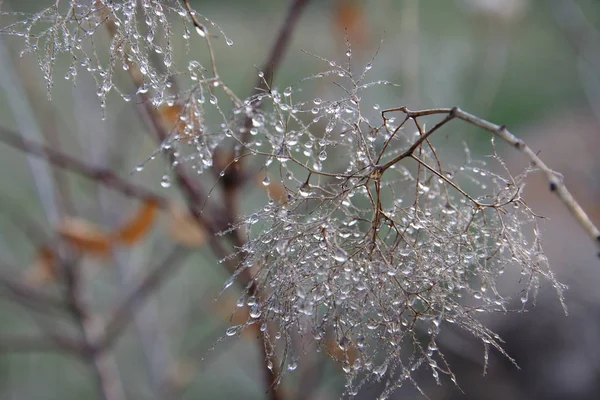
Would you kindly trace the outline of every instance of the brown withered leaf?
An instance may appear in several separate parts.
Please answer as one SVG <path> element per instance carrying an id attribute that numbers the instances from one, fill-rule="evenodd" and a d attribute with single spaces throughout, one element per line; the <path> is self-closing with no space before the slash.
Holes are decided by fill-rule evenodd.
<path id="1" fill-rule="evenodd" d="M 57 271 L 55 264 L 55 256 L 51 249 L 45 246 L 38 249 L 34 258 L 31 264 L 27 269 L 25 273 L 24 280 L 29 284 L 36 286 L 40 286 L 48 283 L 56 279 Z"/>
<path id="2" fill-rule="evenodd" d="M 96 225 L 82 218 L 72 217 L 66 217 L 57 228 L 57 233 L 65 239 L 76 249 L 85 253 L 98 256 L 105 257 L 109 254 L 111 248 L 112 240 L 111 235 Z"/>
<path id="3" fill-rule="evenodd" d="M 187 208 L 179 204 L 174 203 L 169 207 L 168 222 L 168 231 L 170 236 L 175 242 L 188 247 L 197 247 L 201 246 L 205 243 L 207 238 L 205 229 L 199 224 L 196 218 L 189 212 Z"/>
<path id="4" fill-rule="evenodd" d="M 179 103 L 171 105 L 165 103 L 158 108 L 158 113 L 162 119 L 163 127 L 169 131 L 173 130 L 173 131 L 178 133 L 182 133 L 184 129 L 184 122 L 179 118 L 184 114 L 185 110 L 183 106 Z"/>
<path id="5" fill-rule="evenodd" d="M 149 200 L 142 203 L 133 217 L 119 228 L 112 236 L 113 240 L 119 243 L 127 245 L 132 245 L 139 241 L 151 228 L 156 216 L 158 209 L 158 204 L 154 201 Z"/>
<path id="6" fill-rule="evenodd" d="M 334 19 L 334 30 L 343 38 L 347 38 L 353 47 L 365 49 L 368 45 L 369 40 L 368 35 L 367 22 L 364 14 L 365 12 L 362 6 L 355 0 L 338 0 L 335 5 L 333 17 Z"/>
<path id="7" fill-rule="evenodd" d="M 344 350 L 341 349 L 337 340 L 330 335 L 327 339 L 327 351 L 333 358 L 339 362 L 344 362 L 345 359 L 352 365 L 359 356 L 359 352 L 353 343 L 349 342 L 347 348 Z"/>

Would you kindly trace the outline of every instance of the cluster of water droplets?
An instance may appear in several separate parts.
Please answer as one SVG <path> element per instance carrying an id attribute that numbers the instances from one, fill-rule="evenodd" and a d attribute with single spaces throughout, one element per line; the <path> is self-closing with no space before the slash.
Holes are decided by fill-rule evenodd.
<path id="1" fill-rule="evenodd" d="M 178 18 L 184 27 L 182 38 L 187 44 L 191 40 L 190 29 L 191 24 L 189 12 L 179 0 L 132 0 L 118 1 L 98 0 L 81 2 L 73 0 L 57 3 L 34 14 L 2 12 L 3 17 L 17 21 L 0 28 L 1 33 L 14 35 L 24 38 L 25 46 L 22 55 L 28 53 L 36 54 L 47 85 L 49 98 L 54 84 L 54 70 L 57 59 L 61 54 L 66 54 L 71 61 L 64 78 L 75 83 L 79 71 L 84 70 L 91 74 L 97 85 L 97 92 L 102 108 L 106 108 L 106 98 L 111 91 L 115 91 L 127 102 L 142 95 L 156 107 L 161 105 L 172 95 L 172 76 L 177 74 L 198 80 L 199 72 L 194 68 L 180 71 L 176 69 L 173 60 L 173 40 L 180 40 L 171 30 L 172 21 Z M 136 80 L 140 85 L 133 91 L 116 87 L 115 75 L 121 70 L 130 72 L 135 69 Z M 190 12 L 221 32 L 228 45 L 233 44 L 214 22 L 206 19 L 194 11 Z M 206 29 L 202 26 L 193 29 L 202 38 L 206 39 Z M 109 32 L 110 44 L 104 42 Z"/>
<path id="2" fill-rule="evenodd" d="M 301 86 L 285 88 L 282 92 L 274 89 L 248 100 L 240 113 L 252 121 L 245 147 L 252 153 L 266 157 L 264 167 L 272 173 L 263 179 L 263 185 L 282 184 L 288 196 L 284 199 L 273 199 L 242 222 L 254 234 L 240 252 L 246 258 L 226 284 L 227 288 L 245 268 L 259 268 L 253 279 L 263 297 L 243 295 L 237 305 L 251 308 L 248 322 L 228 329 L 228 336 L 238 334 L 246 325 L 257 323 L 268 334 L 267 320 L 276 328 L 269 336 L 271 353 L 284 358 L 282 365 L 294 370 L 299 356 L 296 344 L 298 336 L 331 352 L 331 342 L 337 347 L 337 357 L 347 375 L 346 394 L 356 394 L 365 383 L 387 377 L 383 398 L 406 381 L 414 382 L 411 375 L 419 368 L 427 368 L 438 382 L 442 373 L 456 380 L 435 341 L 444 324 L 454 324 L 472 333 L 487 349 L 494 348 L 504 354 L 498 337 L 478 320 L 478 313 L 507 310 L 514 293 L 503 293 L 496 283 L 508 268 L 520 268 L 525 284 L 521 295 L 523 303 L 534 297 L 541 279 L 549 280 L 561 294 L 563 288 L 552 276 L 541 247 L 536 215 L 521 201 L 521 185 L 525 175 L 516 178 L 494 172 L 482 161 L 467 159 L 459 166 L 442 165 L 437 152 L 430 142 L 425 142 L 412 153 L 417 158 L 404 157 L 382 171 L 376 168 L 406 152 L 424 133 L 424 129 L 411 131 L 399 126 L 404 117 L 366 117 L 360 96 L 369 85 L 332 61 L 332 70 L 309 79 L 323 79 L 330 75 L 347 79 L 343 97 L 333 100 L 292 101 Z M 273 112 L 257 111 L 254 104 L 268 101 Z M 489 158 L 501 171 L 505 165 L 495 153 Z"/>

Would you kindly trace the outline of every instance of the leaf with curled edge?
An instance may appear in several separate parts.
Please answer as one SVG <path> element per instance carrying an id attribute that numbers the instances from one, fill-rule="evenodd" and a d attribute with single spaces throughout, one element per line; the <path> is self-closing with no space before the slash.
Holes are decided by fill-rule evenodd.
<path id="1" fill-rule="evenodd" d="M 149 231 L 153 224 L 158 210 L 158 203 L 155 201 L 149 200 L 142 203 L 134 216 L 126 223 L 121 226 L 112 236 L 113 241 L 126 245 L 132 245 L 138 242 Z"/>
<path id="2" fill-rule="evenodd" d="M 68 242 L 76 249 L 82 252 L 93 255 L 102 257 L 106 257 L 110 252 L 112 241 L 111 234 L 97 225 L 85 219 L 77 217 L 65 217 L 57 229 L 57 233 Z"/>

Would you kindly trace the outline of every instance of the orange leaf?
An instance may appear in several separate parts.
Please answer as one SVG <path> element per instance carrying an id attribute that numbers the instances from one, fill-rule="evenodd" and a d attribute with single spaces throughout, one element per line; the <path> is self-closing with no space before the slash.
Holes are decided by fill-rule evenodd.
<path id="1" fill-rule="evenodd" d="M 116 231 L 113 235 L 114 240 L 123 244 L 131 245 L 139 241 L 150 229 L 154 221 L 158 206 L 157 201 L 147 200 L 140 207 L 134 216 L 134 217 Z"/>
<path id="2" fill-rule="evenodd" d="M 166 130 L 171 131 L 178 133 L 183 133 L 184 131 L 185 123 L 179 118 L 185 114 L 185 110 L 184 106 L 180 104 L 176 104 L 172 105 L 162 104 L 158 109 L 158 113 L 162 119 L 163 125 Z"/>
<path id="3" fill-rule="evenodd" d="M 359 352 L 353 343 L 349 342 L 345 351 L 340 348 L 338 343 L 333 337 L 329 336 L 327 339 L 327 349 L 330 355 L 339 362 L 347 359 L 350 364 L 353 364 L 355 360 L 360 356 Z"/>
<path id="4" fill-rule="evenodd" d="M 177 204 L 172 204 L 169 210 L 168 230 L 170 235 L 174 241 L 182 245 L 190 247 L 198 247 L 204 244 L 206 240 L 206 233 L 203 227 L 198 222 L 194 216 L 190 214 L 188 210 L 182 206 Z"/>
<path id="5" fill-rule="evenodd" d="M 38 250 L 32 263 L 26 272 L 24 278 L 27 283 L 37 286 L 40 286 L 54 280 L 56 276 L 57 272 L 55 264 L 55 255 L 48 247 L 43 247 Z"/>
<path id="6" fill-rule="evenodd" d="M 109 235 L 98 226 L 86 220 L 79 218 L 69 217 L 64 219 L 56 231 L 74 247 L 78 250 L 100 256 L 107 256 L 110 251 L 111 243 L 111 239 Z"/>
<path id="7" fill-rule="evenodd" d="M 334 26 L 336 31 L 344 38 L 346 34 L 353 47 L 362 48 L 366 47 L 368 43 L 366 24 L 366 20 L 364 17 L 364 9 L 358 4 L 356 0 L 338 0 L 335 5 L 334 12 Z"/>

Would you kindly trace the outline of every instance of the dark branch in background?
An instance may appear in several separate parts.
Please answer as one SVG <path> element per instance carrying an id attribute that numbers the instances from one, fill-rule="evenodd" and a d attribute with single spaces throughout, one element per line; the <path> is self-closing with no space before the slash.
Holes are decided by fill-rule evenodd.
<path id="1" fill-rule="evenodd" d="M 94 167 L 86 163 L 71 156 L 48 147 L 22 138 L 16 133 L 4 127 L 0 126 L 0 141 L 5 143 L 26 153 L 40 157 L 59 167 L 70 170 L 114 189 L 122 193 L 127 196 L 136 198 L 141 200 L 155 202 L 159 207 L 167 209 L 169 203 L 167 199 L 148 190 L 140 186 L 131 183 L 117 175 L 109 169 L 99 168 Z"/>
<path id="2" fill-rule="evenodd" d="M 275 41 L 269 52 L 267 59 L 263 64 L 261 70 L 264 74 L 264 78 L 258 79 L 252 94 L 256 94 L 268 89 L 264 82 L 271 82 L 276 72 L 291 41 L 292 34 L 296 27 L 303 10 L 310 0 L 293 0 L 289 7 L 285 18 L 280 28 Z"/>
<path id="3" fill-rule="evenodd" d="M 276 38 L 262 67 L 263 77 L 259 77 L 251 95 L 255 95 L 267 89 L 266 82 L 272 82 L 278 68 L 290 43 L 292 35 L 305 8 L 310 0 L 292 0 L 284 20 L 279 30 Z M 233 182 L 234 185 L 222 187 L 227 201 L 228 220 L 231 225 L 238 221 L 240 191 L 243 184 L 243 174 L 242 169 L 245 164 L 242 157 L 236 164 L 234 168 L 230 168 L 225 171 L 226 179 L 221 182 Z M 269 359 L 266 339 L 263 332 L 256 328 L 256 333 L 262 340 L 261 353 L 266 363 L 270 361 L 274 367 L 265 369 L 270 387 L 271 398 L 275 400 L 282 398 L 280 391 L 276 390 L 279 372 L 274 366 L 278 364 Z M 247 287 L 249 296 L 262 297 L 253 280 L 254 268 L 248 268 L 243 271 L 239 278 L 242 284 Z M 230 236 L 237 248 L 242 248 L 246 242 L 245 237 L 240 230 L 235 230 Z M 244 122 L 245 131 L 242 136 L 244 142 L 249 141 L 249 133 L 253 122 L 249 115 Z M 260 109 L 261 104 L 255 106 Z M 259 327 L 255 323 L 252 327 Z M 226 176 L 231 174 L 235 176 Z"/>
<path id="4" fill-rule="evenodd" d="M 303 11 L 309 0 L 293 0 L 287 12 L 286 17 L 278 33 L 275 41 L 261 70 L 264 74 L 264 78 L 259 78 L 251 95 L 256 94 L 266 89 L 265 82 L 270 82 L 280 64 L 286 49 L 289 45 L 292 34 Z M 241 157 L 234 167 L 224 171 L 225 175 L 220 180 L 226 204 L 224 215 L 226 216 L 225 225 L 219 230 L 225 230 L 238 222 L 238 204 L 239 192 L 244 182 L 243 163 Z M 276 400 L 281 398 L 281 394 L 276 389 L 278 378 L 278 373 L 275 369 L 266 367 L 269 358 L 266 348 L 267 344 L 263 333 L 257 330 L 257 335 L 262 338 L 261 353 L 264 358 L 268 387 L 272 399 Z M 253 272 L 252 268 L 243 270 L 238 279 L 242 285 L 248 288 L 249 295 L 261 297 L 252 279 Z M 235 230 L 228 237 L 237 248 L 242 248 L 245 243 L 244 235 L 239 230 Z M 193 13 L 188 0 L 182 0 L 195 27 L 205 32 L 205 28 L 200 24 Z M 247 117 L 244 123 L 246 130 L 243 136 L 244 141 L 248 141 L 249 128 L 251 124 L 251 118 Z M 208 45 L 213 67 L 213 74 L 217 76 L 210 40 L 206 39 Z M 187 190 L 187 186 L 185 180 L 181 186 Z"/>
<path id="5" fill-rule="evenodd" d="M 155 267 L 144 277 L 133 291 L 127 295 L 123 301 L 119 304 L 111 316 L 109 317 L 104 330 L 104 335 L 95 345 L 96 350 L 105 350 L 112 346 L 126 326 L 131 322 L 130 315 L 152 294 L 156 292 L 167 279 L 171 275 L 178 269 L 182 262 L 189 254 L 186 249 L 179 247 L 175 247 L 160 264 Z"/>
<path id="6" fill-rule="evenodd" d="M 106 400 L 118 400 L 124 398 L 118 387 L 112 381 L 111 371 L 106 368 L 102 360 L 103 355 L 94 351 L 93 340 L 90 333 L 90 319 L 85 305 L 81 297 L 81 279 L 79 266 L 72 260 L 65 260 L 62 270 L 65 284 L 65 290 L 64 294 L 68 310 L 72 315 L 79 330 L 83 344 L 82 352 L 80 353 L 81 357 L 87 361 L 92 369 L 101 399 Z"/>
<path id="7" fill-rule="evenodd" d="M 54 313 L 59 312 L 64 312 L 65 303 L 55 297 L 42 292 L 28 285 L 8 276 L 4 272 L 0 272 L 0 289 L 10 293 L 7 297 L 9 296 L 15 299 L 21 304 L 37 311 Z"/>
<path id="8" fill-rule="evenodd" d="M 56 337 L 52 339 L 45 337 L 22 337 L 24 336 L 14 337 L 0 336 L 0 353 L 8 353 L 12 352 L 17 353 L 42 352 L 61 352 L 66 351 L 75 355 L 81 355 L 84 350 L 84 345 L 78 341 L 70 338 Z"/>

